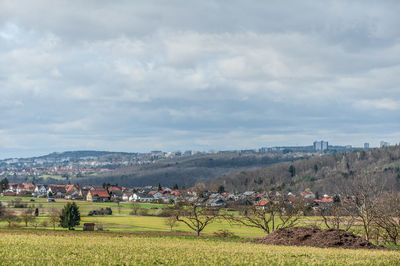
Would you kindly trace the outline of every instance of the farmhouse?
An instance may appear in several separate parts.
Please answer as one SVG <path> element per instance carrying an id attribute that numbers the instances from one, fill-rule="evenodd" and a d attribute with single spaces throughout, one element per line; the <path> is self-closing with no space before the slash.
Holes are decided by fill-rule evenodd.
<path id="1" fill-rule="evenodd" d="M 89 190 L 89 191 L 86 198 L 88 200 L 86 201 L 97 202 L 102 202 L 109 201 L 110 199 L 110 197 L 109 193 L 105 190 Z"/>

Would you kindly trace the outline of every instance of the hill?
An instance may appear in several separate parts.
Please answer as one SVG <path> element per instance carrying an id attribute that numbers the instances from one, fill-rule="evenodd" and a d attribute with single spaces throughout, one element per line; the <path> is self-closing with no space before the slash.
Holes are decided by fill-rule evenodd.
<path id="1" fill-rule="evenodd" d="M 388 189 L 400 190 L 400 146 L 395 146 L 384 148 L 349 152 L 330 155 L 312 157 L 291 162 L 286 162 L 257 169 L 241 171 L 230 173 L 209 181 L 208 185 L 215 190 L 218 186 L 223 185 L 227 191 L 243 191 L 250 190 L 263 191 L 268 190 L 303 191 L 308 188 L 315 192 L 326 193 L 334 193 L 339 192 L 341 187 L 352 180 L 355 176 L 368 173 L 375 179 L 382 180 Z"/>
<path id="2" fill-rule="evenodd" d="M 155 161 L 151 164 L 137 165 L 117 168 L 110 172 L 102 173 L 98 175 L 70 179 L 71 182 L 82 184 L 95 184 L 110 183 L 128 186 L 137 186 L 156 185 L 160 183 L 163 185 L 172 186 L 176 184 L 187 187 L 192 186 L 197 182 L 204 181 L 224 175 L 243 170 L 258 168 L 277 163 L 294 160 L 293 155 L 257 154 L 242 154 L 233 152 L 226 154 L 202 154 L 186 157 L 177 157 Z"/>

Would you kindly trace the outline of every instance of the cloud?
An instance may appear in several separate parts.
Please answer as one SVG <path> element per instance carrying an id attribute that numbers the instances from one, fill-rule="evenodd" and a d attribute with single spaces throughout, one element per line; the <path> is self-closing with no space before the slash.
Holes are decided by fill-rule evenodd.
<path id="1" fill-rule="evenodd" d="M 222 3 L 217 1 L 207 0 L 196 3 L 184 1 L 122 1 L 117 3 L 106 1 L 59 1 L 41 0 L 33 2 L 5 0 L 0 3 L 0 126 L 3 140 L 0 144 L 1 156 L 6 157 L 72 149 L 102 149 L 134 151 L 189 149 L 237 149 L 270 145 L 304 145 L 321 138 L 341 144 L 361 145 L 365 140 L 377 144 L 381 138 L 396 144 L 400 130 L 398 112 L 400 100 L 400 44 L 399 40 L 400 24 L 396 11 L 400 5 L 396 0 L 378 4 L 374 1 L 327 1 L 322 4 L 314 1 L 272 1 L 267 4 L 259 1 Z"/>

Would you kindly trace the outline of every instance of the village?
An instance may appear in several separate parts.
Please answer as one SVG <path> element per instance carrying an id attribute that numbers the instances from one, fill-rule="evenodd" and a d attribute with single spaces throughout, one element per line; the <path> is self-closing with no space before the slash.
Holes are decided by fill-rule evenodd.
<path id="1" fill-rule="evenodd" d="M 66 184 L 68 185 L 52 184 L 47 185 L 28 183 L 9 183 L 0 195 L 6 197 L 22 197 L 45 198 L 50 202 L 60 199 L 75 200 L 94 202 L 135 202 L 158 203 L 162 204 L 175 203 L 181 200 L 192 202 L 198 198 L 198 188 L 194 187 L 186 189 L 178 189 L 176 184 L 173 188 L 160 186 L 151 186 L 127 188 L 122 186 L 106 184 L 100 185 L 88 185 Z M 216 191 L 203 190 L 202 196 L 205 200 L 203 205 L 213 207 L 224 207 L 234 205 L 251 205 L 263 207 L 267 205 L 272 192 L 264 192 L 248 191 L 240 193 L 225 192 L 222 186 Z M 324 195 L 320 196 L 307 189 L 297 195 L 291 192 L 284 195 L 289 203 L 293 203 L 299 198 L 304 199 L 311 203 L 315 210 L 319 206 L 326 207 L 334 203 L 334 196 Z M 278 191 L 274 194 L 280 195 Z"/>

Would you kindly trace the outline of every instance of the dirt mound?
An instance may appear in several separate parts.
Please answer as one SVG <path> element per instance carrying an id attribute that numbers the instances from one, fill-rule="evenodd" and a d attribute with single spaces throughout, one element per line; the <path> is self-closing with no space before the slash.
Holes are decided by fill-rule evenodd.
<path id="1" fill-rule="evenodd" d="M 295 227 L 293 228 L 288 228 L 280 229 L 270 234 L 266 238 L 256 241 L 259 243 L 274 245 L 283 245 L 306 246 L 325 248 L 336 247 L 336 248 L 359 249 L 384 249 L 380 246 L 376 246 L 364 239 L 349 232 L 343 230 L 331 229 L 326 230 L 303 227 Z"/>

